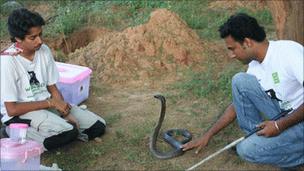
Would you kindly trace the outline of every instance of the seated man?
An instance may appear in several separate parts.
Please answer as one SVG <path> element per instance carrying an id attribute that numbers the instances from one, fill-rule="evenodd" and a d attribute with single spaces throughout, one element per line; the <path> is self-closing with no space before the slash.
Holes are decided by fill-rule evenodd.
<path id="1" fill-rule="evenodd" d="M 287 167 L 292 167 L 304 164 L 304 107 L 303 103 L 304 99 L 303 64 L 303 46 L 293 41 L 284 40 L 274 41 L 267 41 L 264 29 L 258 24 L 256 19 L 245 14 L 242 13 L 231 16 L 219 29 L 221 37 L 224 39 L 227 47 L 231 52 L 230 57 L 249 65 L 247 73 L 238 73 L 232 79 L 232 88 L 233 102 L 228 107 L 220 118 L 200 139 L 188 143 L 183 146 L 184 151 L 197 147 L 197 153 L 201 148 L 205 147 L 213 136 L 232 122 L 236 118 L 241 129 L 247 134 L 258 126 L 261 130 L 247 138 L 237 145 L 237 152 L 241 158 L 251 162 L 263 164 L 269 164 L 284 168 Z M 280 114 L 282 110 L 287 110 L 291 108 L 294 109 L 284 117 L 282 117 L 275 122 L 270 119 Z"/>
<path id="2" fill-rule="evenodd" d="M 7 49 L 1 52 L 1 113 L 3 116 L 1 120 L 3 124 L 8 125 L 11 123 L 27 123 L 30 127 L 27 134 L 27 138 L 35 140 L 43 144 L 46 149 L 48 150 L 62 146 L 76 139 L 79 133 L 87 135 L 88 139 L 93 139 L 105 133 L 106 123 L 101 117 L 87 110 L 83 110 L 76 106 L 72 106 L 65 102 L 61 94 L 58 90 L 56 86 L 59 76 L 53 57 L 50 50 L 47 45 L 43 44 L 42 37 L 42 27 L 45 23 L 43 19 L 39 14 L 23 8 L 14 10 L 8 18 L 8 28 L 13 44 Z"/>

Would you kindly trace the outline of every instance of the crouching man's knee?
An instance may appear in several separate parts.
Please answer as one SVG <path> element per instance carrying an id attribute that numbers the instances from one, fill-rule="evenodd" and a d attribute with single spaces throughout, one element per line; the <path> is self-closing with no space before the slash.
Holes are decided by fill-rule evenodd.
<path id="1" fill-rule="evenodd" d="M 234 87 L 243 88 L 249 86 L 249 87 L 251 86 L 255 86 L 258 82 L 256 77 L 252 75 L 242 72 L 238 72 L 240 73 L 235 74 L 232 79 L 232 86 Z"/>
<path id="2" fill-rule="evenodd" d="M 243 159 L 247 161 L 253 162 L 257 162 L 256 159 L 257 155 L 258 157 L 258 152 L 256 151 L 257 149 L 255 148 L 258 148 L 254 145 L 255 144 L 249 141 L 245 141 L 248 139 L 246 139 L 244 140 L 237 145 L 237 152 L 239 156 Z"/>

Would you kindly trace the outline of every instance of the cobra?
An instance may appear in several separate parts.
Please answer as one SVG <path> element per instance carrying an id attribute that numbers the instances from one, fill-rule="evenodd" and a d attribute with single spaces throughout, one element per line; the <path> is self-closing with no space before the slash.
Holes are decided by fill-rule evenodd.
<path id="1" fill-rule="evenodd" d="M 161 104 L 160 115 L 159 120 L 150 138 L 149 147 L 151 152 L 156 158 L 161 159 L 168 159 L 179 156 L 183 154 L 182 145 L 188 142 L 192 139 L 192 135 L 185 129 L 172 129 L 165 131 L 163 135 L 163 139 L 169 144 L 171 145 L 172 149 L 173 150 L 166 152 L 162 152 L 156 149 L 156 143 L 163 121 L 165 117 L 166 107 L 166 100 L 164 96 L 160 95 L 155 95 L 154 97 L 160 100 Z M 183 137 L 183 141 L 179 141 L 174 138 L 174 135 L 179 135 Z"/>

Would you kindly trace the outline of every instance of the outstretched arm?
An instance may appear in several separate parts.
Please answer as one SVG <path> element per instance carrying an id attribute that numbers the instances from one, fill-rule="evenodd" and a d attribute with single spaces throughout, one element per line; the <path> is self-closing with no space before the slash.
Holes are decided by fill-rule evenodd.
<path id="1" fill-rule="evenodd" d="M 213 136 L 219 132 L 224 128 L 230 124 L 236 117 L 236 113 L 233 104 L 230 104 L 226 109 L 224 113 L 217 121 L 202 137 L 198 139 L 185 144 L 182 146 L 183 150 L 184 151 L 189 150 L 193 148 L 197 148 L 196 153 L 198 153 L 201 149 L 207 145 L 209 141 Z"/>

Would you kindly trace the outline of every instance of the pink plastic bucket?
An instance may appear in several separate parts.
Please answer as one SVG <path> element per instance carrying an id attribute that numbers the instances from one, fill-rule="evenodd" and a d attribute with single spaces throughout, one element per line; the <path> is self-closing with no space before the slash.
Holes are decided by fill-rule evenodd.
<path id="1" fill-rule="evenodd" d="M 23 144 L 21 144 L 8 138 L 3 138 L 0 143 L 1 153 L 1 170 L 39 170 L 40 164 L 40 156 L 42 152 L 43 154 L 43 146 L 40 144 L 34 141 L 28 140 Z"/>

